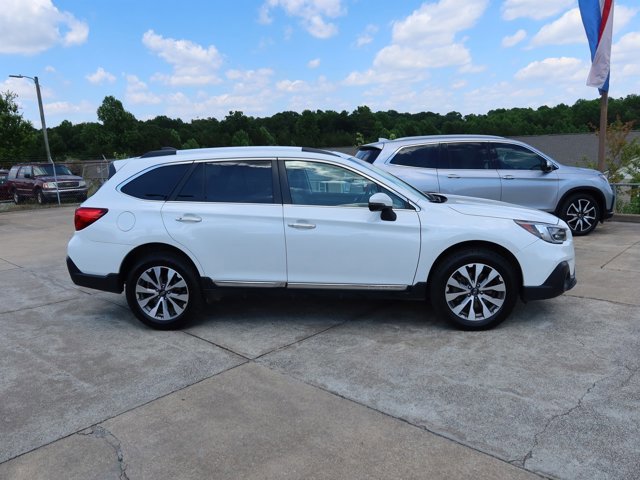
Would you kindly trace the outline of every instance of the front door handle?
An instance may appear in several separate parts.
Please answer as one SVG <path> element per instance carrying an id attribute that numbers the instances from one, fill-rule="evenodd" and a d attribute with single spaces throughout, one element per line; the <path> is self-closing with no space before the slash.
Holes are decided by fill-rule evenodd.
<path id="1" fill-rule="evenodd" d="M 288 226 L 292 228 L 299 229 L 315 229 L 317 225 L 308 223 L 301 223 L 298 222 L 294 223 L 289 223 Z"/>
<path id="2" fill-rule="evenodd" d="M 176 221 L 184 223 L 197 223 L 202 221 L 202 218 L 198 216 L 191 214 L 186 214 L 182 216 L 177 218 L 176 217 Z"/>
<path id="3" fill-rule="evenodd" d="M 506 175 L 502 177 L 503 179 L 508 180 L 513 180 L 515 177 L 512 175 Z"/>
<path id="4" fill-rule="evenodd" d="M 460 178 L 459 175 L 455 174 L 448 174 L 447 177 L 453 179 L 458 179 Z"/>

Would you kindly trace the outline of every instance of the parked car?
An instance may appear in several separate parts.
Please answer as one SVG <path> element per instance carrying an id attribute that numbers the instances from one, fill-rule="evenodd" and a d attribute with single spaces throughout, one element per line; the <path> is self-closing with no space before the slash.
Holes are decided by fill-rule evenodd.
<path id="1" fill-rule="evenodd" d="M 17 164 L 9 169 L 7 184 L 14 201 L 17 205 L 25 198 L 34 198 L 40 205 L 57 199 L 59 194 L 61 199 L 72 199 L 83 202 L 87 197 L 88 188 L 83 178 L 72 173 L 67 166 L 56 164 L 54 173 L 54 164 L 50 163 Z"/>
<path id="2" fill-rule="evenodd" d="M 8 188 L 7 182 L 8 170 L 4 169 L 0 169 L 0 201 L 7 200 L 11 199 L 11 194 Z"/>
<path id="3" fill-rule="evenodd" d="M 381 139 L 377 142 L 360 147 L 355 156 L 386 170 L 425 192 L 438 192 L 472 196 L 503 201 L 546 211 L 557 215 L 568 224 L 574 235 L 586 235 L 595 229 L 598 223 L 612 216 L 615 203 L 615 194 L 606 177 L 600 171 L 563 165 L 527 144 L 501 137 L 478 135 L 443 135 L 439 136 L 408 137 L 392 140 Z"/>
<path id="4" fill-rule="evenodd" d="M 565 222 L 542 211 L 474 198 L 423 193 L 383 171 L 358 159 L 312 149 L 289 147 L 243 147 L 150 152 L 142 157 L 112 162 L 110 179 L 75 212 L 75 232 L 68 245 L 67 267 L 74 284 L 117 293 L 124 291 L 131 310 L 145 324 L 158 329 L 179 328 L 199 308 L 203 297 L 233 288 L 303 289 L 380 292 L 418 299 L 429 298 L 437 314 L 463 328 L 480 329 L 494 326 L 506 318 L 520 296 L 524 301 L 554 297 L 575 286 L 574 240 Z"/>

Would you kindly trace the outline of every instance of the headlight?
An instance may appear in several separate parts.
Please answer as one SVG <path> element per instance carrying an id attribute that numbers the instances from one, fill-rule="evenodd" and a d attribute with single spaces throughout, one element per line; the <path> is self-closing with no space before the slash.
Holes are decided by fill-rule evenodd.
<path id="1" fill-rule="evenodd" d="M 83 187 L 82 188 L 86 187 L 86 181 L 82 180 L 80 181 L 79 182 L 79 187 Z"/>
<path id="2" fill-rule="evenodd" d="M 562 244 L 567 238 L 567 229 L 552 224 L 528 222 L 527 221 L 515 220 L 516 223 L 530 233 L 547 242 L 557 244 Z"/>
<path id="3" fill-rule="evenodd" d="M 56 182 L 46 182 L 44 183 L 43 184 L 43 189 L 56 189 L 57 187 L 57 186 Z"/>

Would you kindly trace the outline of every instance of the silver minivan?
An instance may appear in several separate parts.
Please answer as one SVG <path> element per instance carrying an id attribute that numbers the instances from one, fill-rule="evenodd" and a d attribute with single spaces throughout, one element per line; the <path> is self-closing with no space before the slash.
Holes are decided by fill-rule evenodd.
<path id="1" fill-rule="evenodd" d="M 575 235 L 586 235 L 595 229 L 597 224 L 612 216 L 615 202 L 615 195 L 605 175 L 595 170 L 563 165 L 548 156 L 525 143 L 497 136 L 473 135 L 441 135 L 434 136 L 407 137 L 391 140 L 381 139 L 377 142 L 361 146 L 356 154 L 357 157 L 388 171 L 424 192 L 436 192 L 479 197 L 517 204 L 550 212 L 565 220 Z"/>

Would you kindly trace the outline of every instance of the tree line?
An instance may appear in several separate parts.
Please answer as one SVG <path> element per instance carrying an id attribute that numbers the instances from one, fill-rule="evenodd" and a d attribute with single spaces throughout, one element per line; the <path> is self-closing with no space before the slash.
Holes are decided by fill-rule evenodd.
<path id="1" fill-rule="evenodd" d="M 577 101 L 571 106 L 561 104 L 553 107 L 496 109 L 481 115 L 474 114 L 466 115 L 454 111 L 443 115 L 431 112 L 403 113 L 394 110 L 374 112 L 367 106 L 360 106 L 353 111 L 306 110 L 301 113 L 287 111 L 263 118 L 247 116 L 242 111 L 232 111 L 223 119 L 210 118 L 185 121 L 162 116 L 142 121 L 126 110 L 121 101 L 112 96 L 106 96 L 97 111 L 97 122 L 72 123 L 66 120 L 48 131 L 51 154 L 55 161 L 86 160 L 135 156 L 167 146 L 183 149 L 204 147 L 259 145 L 291 145 L 315 147 L 352 146 L 374 141 L 380 137 L 389 138 L 418 135 L 445 134 L 485 134 L 512 136 L 593 132 L 599 123 L 600 108 L 598 99 Z M 13 92 L 2 92 L 0 96 L 0 165 L 46 159 L 41 131 L 22 117 Z M 633 122 L 640 119 L 640 95 L 629 95 L 623 98 L 609 100 L 608 116 L 609 124 L 617 119 L 623 122 Z"/>

